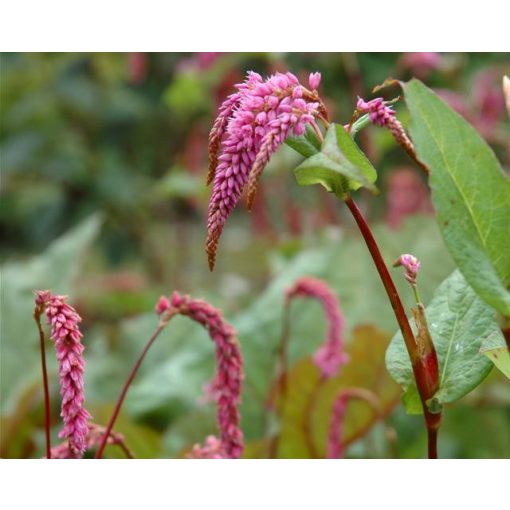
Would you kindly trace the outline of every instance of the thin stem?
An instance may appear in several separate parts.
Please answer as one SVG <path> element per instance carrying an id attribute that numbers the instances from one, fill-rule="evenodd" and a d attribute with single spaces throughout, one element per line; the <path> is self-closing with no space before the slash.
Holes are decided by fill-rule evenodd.
<path id="1" fill-rule="evenodd" d="M 288 351 L 290 332 L 290 305 L 289 301 L 286 301 L 284 308 L 281 340 L 279 352 L 279 363 L 278 378 L 281 397 L 279 400 L 278 405 L 279 410 L 283 411 L 287 394 L 288 380 Z"/>
<path id="2" fill-rule="evenodd" d="M 387 268 L 374 237 L 368 224 L 353 199 L 350 197 L 345 201 L 355 220 L 363 236 L 369 250 L 386 291 L 400 328 L 413 365 L 414 366 L 419 358 L 416 341 L 415 339 L 396 288 Z"/>
<path id="3" fill-rule="evenodd" d="M 51 447 L 50 426 L 51 422 L 50 409 L 50 403 L 48 382 L 45 351 L 45 335 L 41 325 L 40 318 L 42 311 L 41 307 L 37 307 L 34 311 L 34 318 L 39 332 L 40 346 L 41 360 L 43 383 L 45 414 L 45 429 L 46 451 L 46 458 L 51 460 Z"/>
<path id="4" fill-rule="evenodd" d="M 102 458 L 103 453 L 107 443 L 108 438 L 113 428 L 128 390 L 138 370 L 151 346 L 162 331 L 166 326 L 168 322 L 160 321 L 158 326 L 150 338 L 130 373 L 123 387 L 117 402 L 115 408 L 104 433 L 100 444 L 95 456 L 98 459 Z"/>
<path id="5" fill-rule="evenodd" d="M 284 412 L 288 386 L 288 349 L 290 334 L 290 302 L 286 299 L 284 307 L 282 323 L 282 331 L 278 355 L 277 386 L 276 399 L 274 403 L 276 412 L 280 422 Z M 280 436 L 279 430 L 275 438 L 271 441 L 269 450 L 270 454 L 270 458 L 276 458 L 278 452 Z"/>
<path id="6" fill-rule="evenodd" d="M 428 458 L 431 459 L 436 459 L 438 458 L 437 451 L 437 438 L 438 430 L 436 429 L 432 429 L 427 427 L 428 445 Z"/>
<path id="7" fill-rule="evenodd" d="M 418 288 L 416 283 L 411 285 L 413 286 L 412 287 L 416 303 L 416 304 L 420 304 L 421 303 L 421 299 Z"/>

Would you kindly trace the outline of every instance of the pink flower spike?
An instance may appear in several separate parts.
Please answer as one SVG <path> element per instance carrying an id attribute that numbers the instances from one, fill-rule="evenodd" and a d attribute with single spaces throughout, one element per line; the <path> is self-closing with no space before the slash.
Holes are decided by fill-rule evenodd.
<path id="1" fill-rule="evenodd" d="M 305 124 L 310 123 L 322 107 L 317 96 L 310 93 L 305 94 L 296 77 L 290 73 L 276 73 L 262 82 L 260 76 L 253 73 L 248 75 L 244 83 L 237 85 L 237 92 L 230 96 L 222 106 L 210 134 L 210 164 L 208 181 L 212 179 L 213 187 L 208 212 L 206 248 L 210 270 L 214 268 L 217 248 L 226 220 L 237 204 L 248 182 L 248 202 L 250 206 L 256 193 L 259 177 L 272 155 L 293 131 L 301 132 Z"/>
<path id="2" fill-rule="evenodd" d="M 81 458 L 86 449 L 86 438 L 89 428 L 90 415 L 83 406 L 84 400 L 84 362 L 83 355 L 84 347 L 81 341 L 82 335 L 78 328 L 81 318 L 73 307 L 66 303 L 67 296 L 54 295 L 49 291 L 36 291 L 36 304 L 45 308 L 48 322 L 51 326 L 51 338 L 55 343 L 57 359 L 59 363 L 60 383 L 60 393 L 62 397 L 61 414 L 65 425 L 58 436 L 68 439 L 70 455 L 74 458 Z"/>
<path id="3" fill-rule="evenodd" d="M 416 285 L 416 281 L 417 275 L 421 265 L 420 261 L 417 258 L 410 254 L 403 254 L 393 263 L 393 267 L 397 267 L 401 266 L 404 267 L 405 271 L 404 275 L 405 279 L 413 285 Z"/>
<path id="4" fill-rule="evenodd" d="M 169 299 L 165 296 L 161 296 L 158 301 L 155 307 L 156 314 L 160 315 L 169 309 L 171 305 Z"/>
<path id="5" fill-rule="evenodd" d="M 217 419 L 221 442 L 221 457 L 206 457 L 209 458 L 239 458 L 243 450 L 243 436 L 240 426 L 240 419 L 239 408 L 241 397 L 243 374 L 243 361 L 234 329 L 222 318 L 221 312 L 202 300 L 195 300 L 174 291 L 172 298 L 172 305 L 178 313 L 185 315 L 204 326 L 216 346 L 217 373 L 212 384 L 213 396 L 217 402 Z M 212 446 L 206 444 L 206 449 Z"/>
<path id="6" fill-rule="evenodd" d="M 312 90 L 317 90 L 320 84 L 321 80 L 321 73 L 317 72 L 309 74 L 309 85 Z"/>
<path id="7" fill-rule="evenodd" d="M 314 355 L 314 361 L 320 370 L 323 377 L 326 378 L 334 377 L 339 371 L 340 367 L 348 361 L 348 357 L 344 351 L 344 344 L 343 335 L 345 326 L 338 299 L 331 289 L 321 280 L 309 277 L 303 277 L 296 281 L 293 286 L 288 289 L 286 294 L 288 301 L 296 296 L 307 297 L 311 297 L 317 299 L 322 303 L 329 325 L 327 336 L 323 344 Z"/>

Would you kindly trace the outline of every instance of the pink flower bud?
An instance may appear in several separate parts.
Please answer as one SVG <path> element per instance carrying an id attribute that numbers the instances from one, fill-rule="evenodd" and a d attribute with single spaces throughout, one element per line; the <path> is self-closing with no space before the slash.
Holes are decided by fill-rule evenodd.
<path id="1" fill-rule="evenodd" d="M 320 84 L 321 78 L 321 73 L 317 72 L 309 74 L 309 85 L 312 90 L 317 90 Z"/>
<path id="2" fill-rule="evenodd" d="M 165 296 L 161 296 L 158 301 L 155 307 L 156 314 L 160 315 L 169 309 L 171 305 L 169 299 Z"/>
<path id="3" fill-rule="evenodd" d="M 396 267 L 402 266 L 405 270 L 404 278 L 411 283 L 415 285 L 418 272 L 420 268 L 421 264 L 417 258 L 410 254 L 403 254 L 394 262 L 393 266 Z"/>

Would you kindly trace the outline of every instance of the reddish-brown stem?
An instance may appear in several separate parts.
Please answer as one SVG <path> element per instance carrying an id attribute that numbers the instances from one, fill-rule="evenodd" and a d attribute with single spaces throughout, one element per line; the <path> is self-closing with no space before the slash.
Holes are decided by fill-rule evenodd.
<path id="1" fill-rule="evenodd" d="M 47 372 L 45 350 L 45 335 L 41 325 L 40 318 L 42 311 L 42 307 L 37 307 L 34 311 L 34 318 L 38 328 L 40 343 L 41 360 L 44 396 L 45 416 L 45 428 L 46 450 L 46 458 L 51 460 L 51 446 L 50 427 L 51 423 L 49 390 Z"/>
<path id="2" fill-rule="evenodd" d="M 438 458 L 437 453 L 437 435 L 438 429 L 432 428 L 427 427 L 428 441 L 428 458 L 431 459 L 436 459 Z"/>
<path id="3" fill-rule="evenodd" d="M 284 306 L 282 326 L 282 331 L 278 355 L 278 365 L 276 381 L 276 387 L 277 391 L 270 397 L 280 420 L 282 420 L 286 402 L 288 382 L 288 352 L 289 336 L 290 304 L 287 299 Z M 270 443 L 269 454 L 271 458 L 276 458 L 278 452 L 280 436 L 280 431 Z"/>
<path id="4" fill-rule="evenodd" d="M 347 197 L 346 203 L 354 218 L 363 236 L 386 291 L 402 334 L 411 362 L 415 380 L 422 403 L 428 436 L 429 448 L 429 458 L 437 458 L 437 434 L 441 417 L 441 413 L 430 413 L 426 401 L 431 398 L 438 389 L 438 379 L 430 377 L 427 360 L 422 360 L 418 348 L 417 344 L 396 288 L 368 224 L 352 197 Z"/>
<path id="5" fill-rule="evenodd" d="M 134 378 L 146 355 L 152 345 L 161 332 L 166 326 L 168 321 L 161 321 L 151 337 L 150 338 L 142 352 L 131 371 L 123 387 L 111 417 L 104 433 L 102 439 L 95 456 L 96 460 L 102 458 L 103 453 L 107 443 L 108 438 L 113 428 L 128 390 Z"/>

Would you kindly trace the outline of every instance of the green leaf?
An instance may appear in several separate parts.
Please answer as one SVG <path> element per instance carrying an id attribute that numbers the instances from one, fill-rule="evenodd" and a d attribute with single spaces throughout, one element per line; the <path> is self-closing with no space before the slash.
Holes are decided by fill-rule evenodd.
<path id="1" fill-rule="evenodd" d="M 303 136 L 293 137 L 295 136 L 290 136 L 287 138 L 285 143 L 297 152 L 307 158 L 312 156 L 320 151 L 321 147 L 321 143 L 314 130 L 307 124 L 305 133 Z"/>
<path id="2" fill-rule="evenodd" d="M 492 365 L 488 359 L 479 352 L 485 339 L 490 338 L 493 346 L 504 347 L 504 341 L 495 318 L 494 310 L 478 297 L 457 269 L 439 286 L 432 300 L 426 309 L 428 325 L 437 352 L 440 371 L 440 387 L 434 398 L 434 403 L 441 404 L 450 403 L 461 398 L 477 386 L 490 372 Z M 409 359 L 400 331 L 394 337 L 386 354 L 386 365 L 393 378 L 402 386 L 409 398 L 404 399 L 404 404 L 410 402 L 415 404 L 410 387 L 415 384 Z M 416 410 L 416 405 L 409 405 L 408 413 L 413 414 Z"/>
<path id="3" fill-rule="evenodd" d="M 320 152 L 311 156 L 294 170 L 298 185 L 305 186 L 315 184 L 321 184 L 327 191 L 335 193 L 340 198 L 344 198 L 349 190 L 355 190 L 363 186 L 375 194 L 379 192 L 374 184 L 377 177 L 376 171 L 363 153 L 341 125 L 331 124 L 327 132 Z"/>
<path id="4" fill-rule="evenodd" d="M 480 352 L 489 358 L 494 364 L 506 377 L 510 379 L 510 353 L 507 346 L 501 346 L 501 343 L 499 339 L 499 335 L 492 335 L 483 340 Z"/>
<path id="5" fill-rule="evenodd" d="M 414 79 L 403 85 L 406 100 L 412 119 L 410 131 L 419 157 L 429 168 L 433 202 L 440 228 L 446 244 L 461 272 L 469 283 L 484 300 L 506 316 L 510 316 L 510 293 L 507 288 L 510 281 L 510 183 L 491 149 L 471 125 L 446 105 L 438 96 L 419 81 Z"/>

